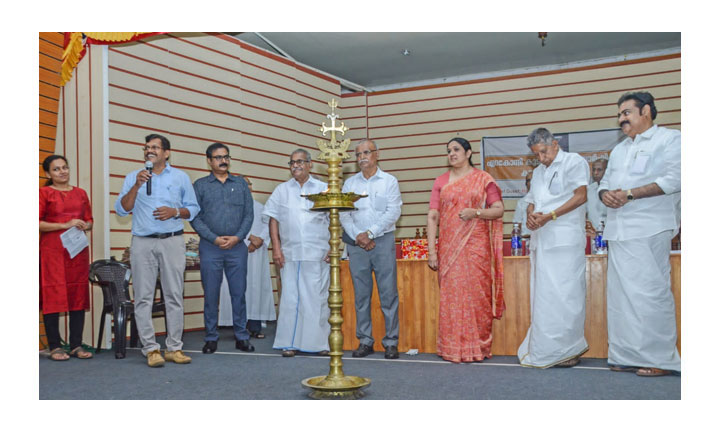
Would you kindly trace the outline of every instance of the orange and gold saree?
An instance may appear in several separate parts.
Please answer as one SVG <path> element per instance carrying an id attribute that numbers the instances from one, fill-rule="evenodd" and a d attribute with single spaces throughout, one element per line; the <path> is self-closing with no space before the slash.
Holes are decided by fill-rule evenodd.
<path id="1" fill-rule="evenodd" d="M 486 188 L 489 183 L 494 183 L 494 179 L 487 173 L 481 170 L 475 170 L 461 179 L 446 185 L 440 190 L 438 264 L 438 278 L 440 289 L 439 321 L 437 343 L 437 355 L 452 362 L 467 362 L 480 361 L 491 356 L 492 330 L 492 319 L 500 319 L 505 308 L 503 294 L 502 219 L 488 220 L 476 218 L 465 221 L 459 218 L 459 212 L 465 208 L 486 208 Z"/>

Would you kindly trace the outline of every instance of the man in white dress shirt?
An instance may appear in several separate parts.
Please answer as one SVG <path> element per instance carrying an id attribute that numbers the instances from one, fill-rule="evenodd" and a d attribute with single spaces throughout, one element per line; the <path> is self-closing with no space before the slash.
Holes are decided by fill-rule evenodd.
<path id="1" fill-rule="evenodd" d="M 589 167 L 585 159 L 577 153 L 568 153 L 563 151 L 551 133 L 546 128 L 538 128 L 528 136 L 528 145 L 541 164 L 534 170 L 530 191 L 524 199 L 528 202 L 527 223 L 532 232 L 530 259 L 531 269 L 531 324 L 526 336 L 518 350 L 520 365 L 539 368 L 558 367 L 571 367 L 579 364 L 580 356 L 589 349 L 584 334 L 586 289 L 585 268 L 585 207 L 587 187 L 590 177 Z"/>
<path id="2" fill-rule="evenodd" d="M 273 261 L 280 270 L 282 288 L 276 333 L 273 348 L 283 350 L 284 357 L 293 357 L 297 351 L 314 352 L 326 356 L 329 352 L 328 338 L 330 333 L 328 300 L 329 288 L 329 266 L 327 257 L 330 247 L 329 218 L 327 213 L 311 211 L 313 203 L 300 195 L 319 193 L 327 190 L 327 184 L 311 177 L 312 160 L 308 151 L 298 148 L 290 156 L 289 166 L 293 178 L 277 186 L 266 203 L 263 212 L 263 219 L 269 222 L 270 235 L 273 245 Z"/>
<path id="3" fill-rule="evenodd" d="M 268 223 L 262 221 L 262 214 L 264 206 L 253 199 L 253 206 L 254 219 L 248 235 L 244 240 L 248 248 L 247 271 L 247 287 L 245 293 L 247 317 L 247 330 L 251 336 L 260 339 L 266 338 L 262 331 L 262 321 L 274 321 L 276 317 L 275 304 L 272 287 L 268 255 L 268 247 L 270 240 Z M 218 326 L 232 326 L 232 313 L 229 290 L 226 280 L 224 280 L 221 288 Z M 252 182 L 248 177 L 244 177 L 249 188 L 252 193 Z"/>
<path id="4" fill-rule="evenodd" d="M 600 222 L 606 220 L 607 214 L 607 207 L 600 200 L 597 193 L 600 181 L 601 181 L 606 171 L 608 159 L 597 159 L 592 164 L 592 170 L 591 170 L 593 181 L 588 187 L 587 198 L 587 218 L 591 225 L 592 226 L 587 226 L 589 234 L 594 235 L 596 230 L 600 229 Z"/>
<path id="5" fill-rule="evenodd" d="M 532 231 L 527 228 L 527 208 L 528 204 L 524 197 L 519 199 L 518 198 L 516 205 L 513 217 L 513 223 L 521 223 L 521 233 L 523 236 L 530 235 Z M 529 193 L 533 172 L 534 171 L 529 171 L 526 176 L 525 183 L 527 192 Z"/>
<path id="6" fill-rule="evenodd" d="M 373 345 L 371 314 L 371 301 L 374 271 L 385 324 L 385 336 L 382 341 L 386 359 L 395 359 L 399 357 L 397 345 L 399 332 L 397 275 L 394 232 L 396 228 L 395 224 L 401 213 L 402 202 L 397 179 L 378 167 L 379 152 L 376 144 L 367 138 L 358 143 L 355 153 L 360 171 L 345 182 L 342 191 L 368 195 L 355 203 L 356 211 L 342 212 L 340 217 L 344 232 L 343 239 L 347 245 L 349 263 L 354 289 L 356 316 L 356 335 L 359 340 L 359 346 L 353 353 L 353 357 L 365 357 L 374 352 Z"/>
<path id="7" fill-rule="evenodd" d="M 618 124 L 627 138 L 618 144 L 610 154 L 607 171 L 599 185 L 599 197 L 608 208 L 604 237 L 609 244 L 607 283 L 608 362 L 612 371 L 630 371 L 642 376 L 661 376 L 680 371 L 680 357 L 676 346 L 677 336 L 674 299 L 671 291 L 669 258 L 672 238 L 679 226 L 676 206 L 681 191 L 681 136 L 679 131 L 652 124 L 657 114 L 653 96 L 646 92 L 625 93 L 618 101 Z"/>

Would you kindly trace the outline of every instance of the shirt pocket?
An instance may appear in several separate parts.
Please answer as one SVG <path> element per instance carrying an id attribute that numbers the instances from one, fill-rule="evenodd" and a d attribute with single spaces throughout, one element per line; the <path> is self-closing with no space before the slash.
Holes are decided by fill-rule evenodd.
<path id="1" fill-rule="evenodd" d="M 229 192 L 228 201 L 231 205 L 238 206 L 242 206 L 245 202 L 245 198 L 243 193 L 242 192 L 239 188 L 232 188 Z"/>
<path id="2" fill-rule="evenodd" d="M 563 183 L 564 179 L 558 170 L 552 176 L 549 184 L 548 189 L 551 195 L 557 196 L 563 193 Z"/>
<path id="3" fill-rule="evenodd" d="M 374 202 L 374 210 L 378 212 L 384 212 L 387 206 L 387 199 L 385 196 L 379 195 L 375 197 Z"/>
<path id="4" fill-rule="evenodd" d="M 182 190 L 180 186 L 173 184 L 169 184 L 166 188 L 167 193 L 166 198 L 168 206 L 173 207 L 178 207 L 176 208 L 182 207 Z"/>

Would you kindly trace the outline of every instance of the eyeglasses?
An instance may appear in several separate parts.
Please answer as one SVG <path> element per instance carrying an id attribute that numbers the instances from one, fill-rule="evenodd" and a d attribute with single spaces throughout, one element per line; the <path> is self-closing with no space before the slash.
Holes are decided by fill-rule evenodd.
<path id="1" fill-rule="evenodd" d="M 231 158 L 230 155 L 215 155 L 217 156 L 212 156 L 211 159 L 213 159 L 218 162 L 223 160 L 228 161 L 230 161 Z"/>
<path id="2" fill-rule="evenodd" d="M 288 162 L 288 166 L 292 167 L 293 166 L 299 166 L 303 164 L 304 163 L 308 163 L 311 161 L 300 159 L 296 160 L 292 160 Z"/>
<path id="3" fill-rule="evenodd" d="M 364 155 L 366 157 L 367 157 L 374 152 L 378 151 L 376 150 L 366 150 L 364 151 L 355 153 L 356 158 L 359 158 Z"/>
<path id="4" fill-rule="evenodd" d="M 143 150 L 146 151 L 156 151 L 164 150 L 163 147 L 159 146 L 144 146 Z"/>

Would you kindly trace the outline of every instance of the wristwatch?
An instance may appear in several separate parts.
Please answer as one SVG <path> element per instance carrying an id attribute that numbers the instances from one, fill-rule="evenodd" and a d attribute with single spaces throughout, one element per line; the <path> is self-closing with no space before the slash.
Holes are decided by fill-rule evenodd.
<path id="1" fill-rule="evenodd" d="M 180 217 L 180 208 L 176 208 L 176 216 L 175 214 L 174 219 L 179 219 Z"/>
<path id="2" fill-rule="evenodd" d="M 481 210 L 483 209 L 477 209 L 476 212 L 476 216 L 479 218 L 481 214 Z"/>
<path id="3" fill-rule="evenodd" d="M 628 201 L 632 201 L 634 198 L 633 193 L 632 195 L 631 189 L 628 189 L 627 192 L 627 199 Z"/>
<path id="4" fill-rule="evenodd" d="M 368 238 L 372 240 L 375 237 L 371 230 L 368 229 L 366 232 L 368 236 Z"/>

